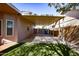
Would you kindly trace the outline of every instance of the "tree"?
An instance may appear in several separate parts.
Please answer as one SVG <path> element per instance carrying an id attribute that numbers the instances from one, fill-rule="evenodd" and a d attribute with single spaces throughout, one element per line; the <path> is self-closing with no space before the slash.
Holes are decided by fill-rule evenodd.
<path id="1" fill-rule="evenodd" d="M 53 5 L 56 9 L 56 11 L 62 14 L 66 13 L 66 12 L 71 10 L 74 9 L 72 10 L 78 9 L 75 7 L 79 6 L 79 3 L 49 3 L 48 6 L 52 7 Z"/>

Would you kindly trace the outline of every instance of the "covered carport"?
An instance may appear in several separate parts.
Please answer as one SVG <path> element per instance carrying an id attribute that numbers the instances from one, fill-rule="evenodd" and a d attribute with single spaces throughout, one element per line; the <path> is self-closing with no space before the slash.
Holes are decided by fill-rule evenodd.
<path id="1" fill-rule="evenodd" d="M 37 34 L 36 34 L 34 38 L 33 37 L 32 41 L 37 41 L 35 42 L 39 41 L 37 42 L 44 40 L 49 41 L 49 39 L 52 43 L 51 39 L 52 40 L 54 39 L 52 38 L 54 34 L 53 33 L 51 37 L 50 32 L 51 31 L 49 30 L 54 31 L 50 29 L 52 28 L 48 28 L 50 27 L 54 28 L 56 24 L 60 19 L 64 19 L 64 16 L 36 16 L 32 15 L 26 16 L 28 15 L 23 15 L 23 19 L 24 17 L 26 21 L 28 20 L 33 23 L 34 23 L 33 28 L 34 30 L 32 31 L 36 30 L 35 31 L 39 33 Z M 44 34 L 45 35 L 41 34 L 40 36 L 40 32 L 43 33 L 43 31 L 48 31 L 49 33 L 48 35 Z M 59 28 L 58 30 L 60 31 Z M 60 24 L 59 25 L 60 27 Z M 35 33 L 34 32 L 34 34 L 35 34 Z M 29 40 L 30 40 L 30 39 L 29 38 Z"/>
<path id="2" fill-rule="evenodd" d="M 36 29 L 37 33 L 38 32 L 40 31 L 43 32 L 45 29 L 49 31 L 50 30 L 52 29 L 48 27 L 52 24 L 54 25 L 50 27 L 54 28 L 56 24 L 59 20 L 64 18 L 64 16 L 36 16 L 32 15 L 26 16 L 28 15 L 23 15 L 23 19 L 24 17 L 26 21 L 28 20 L 33 23 L 34 23 L 33 28 Z M 59 25 L 60 27 L 60 24 Z M 43 31 L 41 31 L 41 30 L 42 30 Z"/>

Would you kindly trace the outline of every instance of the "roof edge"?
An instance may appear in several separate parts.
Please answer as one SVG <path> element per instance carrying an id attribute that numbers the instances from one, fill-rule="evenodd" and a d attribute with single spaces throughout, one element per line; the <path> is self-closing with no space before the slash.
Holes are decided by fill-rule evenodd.
<path id="1" fill-rule="evenodd" d="M 35 15 L 23 15 L 21 16 L 25 16 L 29 17 L 27 16 L 32 17 L 57 17 L 64 18 L 66 16 L 47 16 Z"/>
<path id="2" fill-rule="evenodd" d="M 8 5 L 12 8 L 17 12 L 21 14 L 20 10 L 16 8 L 13 4 L 9 3 L 5 3 Z"/>

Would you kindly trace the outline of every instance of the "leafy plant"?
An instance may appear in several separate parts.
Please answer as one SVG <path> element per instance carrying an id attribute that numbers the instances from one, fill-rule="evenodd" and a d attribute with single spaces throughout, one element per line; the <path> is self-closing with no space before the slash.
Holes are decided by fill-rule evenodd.
<path id="1" fill-rule="evenodd" d="M 62 55 L 66 56 L 75 55 L 79 55 L 78 53 L 74 51 L 66 45 L 58 43 L 57 44 L 49 43 L 36 43 L 34 44 L 29 44 L 31 45 L 24 44 L 17 48 L 13 49 L 14 50 L 7 52 L 9 53 L 2 54 L 5 56 L 58 56 L 56 55 L 60 56 L 64 56 Z"/>

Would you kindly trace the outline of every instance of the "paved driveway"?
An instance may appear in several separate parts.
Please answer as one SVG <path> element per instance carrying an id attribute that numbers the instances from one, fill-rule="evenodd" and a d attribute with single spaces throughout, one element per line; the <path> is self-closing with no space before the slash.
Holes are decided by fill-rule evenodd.
<path id="1" fill-rule="evenodd" d="M 31 42 L 35 43 L 44 42 L 56 42 L 57 39 L 58 41 L 58 37 L 54 37 L 49 35 L 32 35 L 34 36 L 30 36 L 30 37 L 26 39 L 26 42 Z"/>

